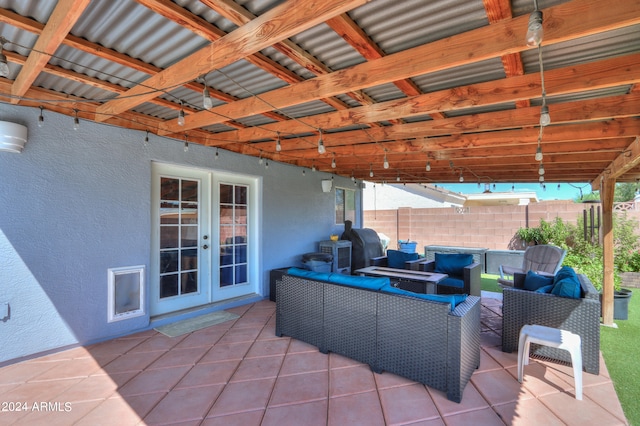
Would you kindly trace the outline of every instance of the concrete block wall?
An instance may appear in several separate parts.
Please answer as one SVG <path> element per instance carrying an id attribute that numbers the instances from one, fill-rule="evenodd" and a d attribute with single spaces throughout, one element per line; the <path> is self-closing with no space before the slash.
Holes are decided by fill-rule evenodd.
<path id="1" fill-rule="evenodd" d="M 461 209 L 453 207 L 439 208 L 401 208 L 397 210 L 364 211 L 364 227 L 373 229 L 386 235 L 390 238 L 389 248 L 395 248 L 399 239 L 409 239 L 418 243 L 418 252 L 423 253 L 425 245 L 438 245 L 486 248 L 492 250 L 525 249 L 515 235 L 516 231 L 522 227 L 538 227 L 541 219 L 549 222 L 558 217 L 575 224 L 585 208 L 589 209 L 595 204 L 582 204 L 567 200 L 554 200 L 535 203 L 525 206 L 475 206 L 468 209 Z M 640 222 L 640 209 L 626 212 Z"/>

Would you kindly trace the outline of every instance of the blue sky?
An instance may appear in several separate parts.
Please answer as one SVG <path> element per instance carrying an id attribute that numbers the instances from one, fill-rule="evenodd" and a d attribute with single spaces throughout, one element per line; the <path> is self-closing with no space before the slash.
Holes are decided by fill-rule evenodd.
<path id="1" fill-rule="evenodd" d="M 536 191 L 539 200 L 574 200 L 580 197 L 581 193 L 580 188 L 583 195 L 591 194 L 591 186 L 587 183 L 561 183 L 558 190 L 558 183 L 546 183 L 546 191 L 538 184 L 531 183 L 521 184 L 515 183 L 515 191 Z M 464 183 L 460 184 L 440 184 L 437 186 L 455 192 L 470 194 L 484 192 L 484 183 L 478 187 L 477 183 Z M 512 183 L 496 183 L 496 188 L 491 187 L 492 192 L 508 192 L 512 190 Z"/>

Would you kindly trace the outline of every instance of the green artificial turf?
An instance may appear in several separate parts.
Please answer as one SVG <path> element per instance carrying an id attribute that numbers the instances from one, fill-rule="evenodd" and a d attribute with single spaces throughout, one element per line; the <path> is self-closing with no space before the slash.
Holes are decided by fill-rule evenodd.
<path id="1" fill-rule="evenodd" d="M 629 299 L 628 320 L 614 320 L 618 328 L 601 326 L 601 349 L 606 365 L 625 415 L 630 425 L 640 425 L 640 380 L 640 361 L 638 361 L 640 345 L 640 289 L 632 289 L 634 295 Z M 501 287 L 497 284 L 498 275 L 482 274 L 481 290 L 502 293 Z"/>
<path id="2" fill-rule="evenodd" d="M 626 417 L 630 425 L 640 425 L 640 385 L 640 363 L 638 359 L 638 348 L 640 344 L 640 289 L 632 289 L 634 295 L 629 299 L 628 320 L 614 320 L 619 328 L 601 327 L 601 349 L 608 370 Z"/>

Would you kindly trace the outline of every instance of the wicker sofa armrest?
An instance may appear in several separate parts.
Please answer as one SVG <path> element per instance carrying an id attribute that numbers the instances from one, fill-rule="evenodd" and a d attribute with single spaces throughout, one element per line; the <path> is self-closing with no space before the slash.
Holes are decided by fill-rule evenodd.
<path id="1" fill-rule="evenodd" d="M 481 263 L 474 263 L 463 268 L 463 277 L 465 285 L 465 293 L 474 296 L 481 296 Z"/>

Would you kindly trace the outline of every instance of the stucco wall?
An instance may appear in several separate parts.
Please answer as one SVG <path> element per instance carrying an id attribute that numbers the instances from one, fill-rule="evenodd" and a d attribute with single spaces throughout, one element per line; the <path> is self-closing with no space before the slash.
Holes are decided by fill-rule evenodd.
<path id="1" fill-rule="evenodd" d="M 192 144 L 188 152 L 183 152 L 183 142 L 151 135 L 148 147 L 143 144 L 145 133 L 82 121 L 79 130 L 73 131 L 71 118 L 46 111 L 44 127 L 37 128 L 38 109 L 0 104 L 0 119 L 26 125 L 29 130 L 28 142 L 22 155 L 0 151 L 0 304 L 9 303 L 10 315 L 0 322 L 0 363 L 64 346 L 94 342 L 146 328 L 151 321 L 148 315 L 107 324 L 107 268 L 150 264 L 150 220 L 151 162 L 157 161 L 214 170 L 223 170 L 261 177 L 263 190 L 260 244 L 260 296 L 268 296 L 268 270 L 297 263 L 302 253 L 316 251 L 317 241 L 327 239 L 331 233 L 342 233 L 343 226 L 334 224 L 334 193 L 322 193 L 320 180 L 331 176 L 324 173 L 307 171 L 304 177 L 300 168 L 274 162 L 267 169 L 254 158 L 220 150 L 220 158 L 214 162 L 215 149 Z M 348 188 L 355 188 L 350 180 L 336 177 L 334 184 Z M 360 212 L 361 198 L 359 190 L 355 199 Z M 362 216 L 359 212 L 355 225 L 361 227 Z"/>

